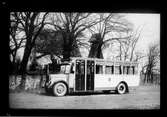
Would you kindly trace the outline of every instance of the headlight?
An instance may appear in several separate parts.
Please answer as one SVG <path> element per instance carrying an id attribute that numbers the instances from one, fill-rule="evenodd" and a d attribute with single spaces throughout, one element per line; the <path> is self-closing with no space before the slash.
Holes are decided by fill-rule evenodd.
<path id="1" fill-rule="evenodd" d="M 51 83 L 51 81 L 47 82 L 46 81 L 46 86 L 49 86 Z"/>

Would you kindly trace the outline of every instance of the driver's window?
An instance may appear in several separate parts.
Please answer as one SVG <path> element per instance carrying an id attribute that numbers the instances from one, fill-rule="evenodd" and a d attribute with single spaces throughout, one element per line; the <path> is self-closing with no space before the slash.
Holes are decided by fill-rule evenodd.
<path id="1" fill-rule="evenodd" d="M 65 66 L 63 66 L 65 65 L 61 66 L 61 71 L 59 72 L 64 73 L 65 71 Z"/>
<path id="2" fill-rule="evenodd" d="M 66 73 L 70 73 L 70 65 L 67 65 L 66 68 Z"/>

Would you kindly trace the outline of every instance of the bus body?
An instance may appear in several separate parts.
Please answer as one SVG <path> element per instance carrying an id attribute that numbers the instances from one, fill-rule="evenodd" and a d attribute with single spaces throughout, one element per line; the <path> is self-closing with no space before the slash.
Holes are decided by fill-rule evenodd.
<path id="1" fill-rule="evenodd" d="M 50 73 L 48 74 L 49 80 L 47 81 L 45 86 L 47 90 L 57 96 L 63 96 L 68 93 L 75 92 L 86 92 L 103 91 L 107 91 L 116 90 L 119 94 L 123 94 L 127 92 L 128 92 L 129 87 L 136 86 L 138 86 L 140 81 L 140 76 L 138 70 L 138 63 L 136 62 L 132 62 L 114 61 L 110 61 L 102 59 L 87 58 L 73 57 L 69 62 L 65 62 L 61 63 L 60 68 L 60 72 L 58 73 Z"/>

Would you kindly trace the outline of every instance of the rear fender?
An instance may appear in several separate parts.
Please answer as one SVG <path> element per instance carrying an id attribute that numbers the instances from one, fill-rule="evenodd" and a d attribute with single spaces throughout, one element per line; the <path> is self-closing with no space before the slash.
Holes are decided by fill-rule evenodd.
<path id="1" fill-rule="evenodd" d="M 129 87 L 125 81 L 122 81 L 118 83 L 118 86 L 117 84 L 115 91 L 120 83 L 124 83 L 126 87 L 127 91 L 126 89 L 126 92 L 129 92 Z"/>

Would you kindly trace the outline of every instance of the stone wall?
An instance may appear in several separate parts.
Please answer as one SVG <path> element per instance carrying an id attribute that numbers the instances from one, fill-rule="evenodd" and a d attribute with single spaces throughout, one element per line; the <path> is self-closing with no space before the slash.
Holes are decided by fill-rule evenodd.
<path id="1" fill-rule="evenodd" d="M 45 75 L 26 75 L 25 88 L 25 90 L 39 89 L 44 87 L 44 84 L 46 79 Z M 10 90 L 14 90 L 20 85 L 21 81 L 21 75 L 16 75 L 18 76 L 14 75 L 10 75 L 12 76 L 9 76 L 9 88 Z"/>

